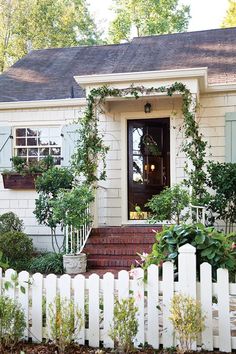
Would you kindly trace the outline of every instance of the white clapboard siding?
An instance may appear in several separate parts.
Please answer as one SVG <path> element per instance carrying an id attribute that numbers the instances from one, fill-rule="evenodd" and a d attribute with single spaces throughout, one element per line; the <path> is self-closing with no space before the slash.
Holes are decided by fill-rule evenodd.
<path id="1" fill-rule="evenodd" d="M 152 265 L 148 268 L 147 281 L 147 336 L 147 342 L 151 345 L 152 345 L 154 349 L 158 349 L 159 347 L 159 312 L 158 307 L 159 301 L 158 303 L 159 295 L 159 285 L 158 281 L 159 275 L 159 270 L 157 266 L 153 265 Z"/>
<path id="2" fill-rule="evenodd" d="M 200 299 L 202 312 L 205 317 L 205 328 L 203 332 L 202 333 L 202 343 L 203 349 L 211 351 L 213 350 L 213 329 L 212 306 L 212 269 L 211 265 L 207 263 L 203 263 L 200 267 Z"/>
<path id="3" fill-rule="evenodd" d="M 43 298 L 43 278 L 42 274 L 38 273 L 37 273 L 33 275 L 32 280 L 32 326 L 31 330 L 32 340 L 35 342 L 41 342 L 42 340 L 43 325 L 42 321 L 43 317 L 43 308 L 42 304 Z"/>
<path id="4" fill-rule="evenodd" d="M 163 340 L 163 347 L 165 348 L 169 348 L 173 346 L 174 346 L 174 331 L 172 323 L 170 320 L 170 311 L 171 301 L 174 294 L 174 270 L 173 263 L 171 262 L 167 262 L 163 264 L 163 283 L 162 281 L 163 287 L 163 336 L 162 334 Z"/>
<path id="5" fill-rule="evenodd" d="M 113 325 L 114 307 L 114 275 L 111 273 L 106 273 L 103 277 L 103 291 L 104 313 L 104 323 L 103 328 L 104 332 L 103 337 L 103 344 L 105 348 L 112 348 L 114 347 L 114 343 L 109 334 L 111 329 Z"/>
<path id="6" fill-rule="evenodd" d="M 79 311 L 81 314 L 82 325 L 80 330 L 78 334 L 78 338 L 76 340 L 79 344 L 84 345 L 85 343 L 85 277 L 82 275 L 77 275 L 73 280 L 74 297 L 74 301 L 75 311 Z"/>
<path id="7" fill-rule="evenodd" d="M 218 269 L 217 272 L 217 277 L 218 297 L 218 301 L 219 323 L 219 350 L 223 352 L 231 352 L 231 342 L 230 323 L 230 319 L 229 296 L 229 280 L 228 271 L 225 269 Z"/>
<path id="8" fill-rule="evenodd" d="M 230 330 L 231 322 L 235 320 L 234 304 L 236 300 L 236 283 L 229 283 L 228 271 L 224 269 L 217 269 L 217 283 L 212 281 L 212 270 L 210 264 L 204 262 L 200 267 L 200 283 L 197 283 L 196 270 L 196 256 L 194 247 L 190 245 L 184 245 L 179 249 L 178 270 L 178 281 L 174 281 L 174 269 L 172 262 L 167 262 L 162 265 L 161 277 L 157 265 L 151 265 L 147 270 L 146 278 L 142 269 L 136 268 L 130 272 L 123 270 L 118 273 L 118 279 L 114 279 L 114 275 L 110 273 L 105 274 L 102 278 L 93 273 L 88 279 L 81 275 L 73 277 L 65 274 L 60 277 L 53 274 L 48 275 L 44 278 L 39 272 L 30 277 L 28 272 L 20 272 L 17 279 L 15 270 L 8 269 L 3 276 L 0 268 L 0 277 L 1 293 L 18 302 L 24 312 L 27 326 L 24 335 L 26 339 L 30 338 L 35 342 L 40 342 L 44 339 L 50 339 L 51 335 L 50 330 L 49 306 L 56 315 L 56 296 L 67 301 L 71 300 L 74 304 L 75 313 L 79 310 L 82 317 L 82 327 L 76 334 L 75 341 L 80 344 L 85 344 L 86 339 L 91 347 L 99 347 L 101 340 L 104 347 L 115 347 L 109 335 L 113 322 L 115 300 L 127 299 L 132 296 L 138 309 L 137 317 L 139 326 L 137 335 L 134 344 L 137 346 L 146 342 L 155 349 L 159 348 L 161 343 L 165 349 L 176 343 L 173 325 L 170 320 L 170 305 L 174 293 L 181 293 L 198 299 L 201 303 L 202 312 L 205 317 L 205 328 L 198 340 L 204 349 L 211 351 L 218 347 L 222 352 L 230 352 L 236 348 L 236 337 L 235 330 Z M 43 322 L 45 308 L 44 303 L 46 301 L 46 329 Z M 212 299 L 214 295 L 218 300 L 213 309 Z M 233 304 L 230 315 L 230 303 Z M 196 342 L 192 348 L 196 349 Z"/>
<path id="9" fill-rule="evenodd" d="M 93 274 L 89 276 L 89 345 L 93 347 L 99 347 L 100 334 L 99 325 L 100 314 L 99 301 L 99 277 L 97 274 Z"/>
<path id="10" fill-rule="evenodd" d="M 24 312 L 25 319 L 26 323 L 26 328 L 24 334 L 25 339 L 27 340 L 29 336 L 29 273 L 25 271 L 21 271 L 23 272 L 20 272 L 18 278 L 19 284 L 18 301 L 21 307 Z"/>

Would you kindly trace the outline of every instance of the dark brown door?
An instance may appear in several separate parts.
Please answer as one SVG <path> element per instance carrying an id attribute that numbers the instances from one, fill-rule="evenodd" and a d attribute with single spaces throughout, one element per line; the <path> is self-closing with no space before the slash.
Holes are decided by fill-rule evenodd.
<path id="1" fill-rule="evenodd" d="M 131 120 L 128 121 L 128 219 L 145 219 L 147 216 L 148 210 L 145 205 L 152 196 L 161 192 L 165 187 L 170 185 L 170 127 L 169 118 L 163 118 L 159 119 Z M 136 213 L 140 208 L 143 213 Z"/>

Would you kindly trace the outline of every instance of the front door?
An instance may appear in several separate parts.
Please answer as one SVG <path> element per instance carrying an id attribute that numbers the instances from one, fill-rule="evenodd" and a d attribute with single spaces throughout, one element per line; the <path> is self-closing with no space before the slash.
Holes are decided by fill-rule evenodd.
<path id="1" fill-rule="evenodd" d="M 166 186 L 170 186 L 170 123 L 169 118 L 159 118 L 161 119 L 128 120 L 128 219 L 146 219 L 148 215 L 148 210 L 145 205 L 152 196 L 161 192 Z"/>

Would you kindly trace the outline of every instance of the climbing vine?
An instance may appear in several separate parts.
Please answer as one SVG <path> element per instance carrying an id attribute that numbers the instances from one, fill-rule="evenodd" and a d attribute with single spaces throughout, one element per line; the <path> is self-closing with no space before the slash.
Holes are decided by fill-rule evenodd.
<path id="1" fill-rule="evenodd" d="M 80 122 L 79 132 L 80 138 L 78 142 L 77 148 L 72 160 L 72 165 L 77 176 L 83 176 L 86 183 L 90 184 L 106 178 L 106 155 L 108 148 L 104 143 L 102 134 L 100 134 L 98 127 L 97 113 L 102 112 L 102 107 L 107 97 L 134 97 L 135 99 L 155 93 L 166 93 L 167 96 L 171 96 L 176 93 L 181 94 L 182 98 L 182 111 L 184 119 L 183 127 L 184 137 L 184 143 L 182 149 L 185 153 L 189 161 L 191 166 L 185 166 L 188 178 L 184 181 L 192 190 L 192 197 L 195 202 L 203 202 L 206 195 L 205 185 L 206 179 L 206 174 L 204 170 L 206 151 L 206 143 L 203 139 L 202 135 L 199 131 L 199 126 L 195 119 L 196 109 L 196 102 L 189 89 L 183 84 L 179 82 L 175 82 L 174 84 L 168 87 L 161 86 L 157 88 L 154 87 L 146 88 L 142 86 L 133 86 L 123 89 L 112 88 L 105 86 L 91 90 L 87 98 L 87 106 L 84 114 Z"/>

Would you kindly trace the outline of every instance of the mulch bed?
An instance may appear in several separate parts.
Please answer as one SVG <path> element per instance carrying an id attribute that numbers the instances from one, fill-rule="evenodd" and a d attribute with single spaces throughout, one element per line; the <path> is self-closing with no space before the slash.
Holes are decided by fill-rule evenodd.
<path id="1" fill-rule="evenodd" d="M 5 350 L 0 350 L 0 354 L 54 354 L 58 354 L 58 351 L 55 345 L 49 344 L 41 344 L 19 343 L 14 350 L 10 350 L 4 349 Z M 86 346 L 81 346 L 73 345 L 68 347 L 64 354 L 103 354 L 107 353 L 120 354 L 122 353 L 114 349 L 96 349 Z M 173 350 L 154 350 L 148 347 L 141 350 L 136 350 L 131 354 L 140 354 L 138 353 L 147 354 L 176 354 L 177 352 Z M 217 351 L 211 352 L 203 351 L 199 352 L 196 353 L 209 354 L 221 354 L 222 352 Z"/>

